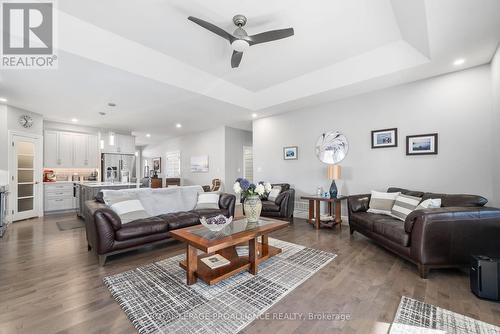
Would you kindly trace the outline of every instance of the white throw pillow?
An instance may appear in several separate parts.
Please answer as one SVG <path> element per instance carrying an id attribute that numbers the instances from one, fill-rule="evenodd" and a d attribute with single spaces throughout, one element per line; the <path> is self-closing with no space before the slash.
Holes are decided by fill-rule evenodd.
<path id="1" fill-rule="evenodd" d="M 391 216 L 391 211 L 397 198 L 400 194 L 400 192 L 390 193 L 374 191 L 371 191 L 371 196 L 369 204 L 369 208 L 366 212 L 378 214 L 383 214 Z"/>
<path id="2" fill-rule="evenodd" d="M 195 209 L 219 209 L 219 193 L 215 192 L 209 192 L 205 193 L 199 193 L 198 196 L 198 200 Z"/>
<path id="3" fill-rule="evenodd" d="M 271 191 L 268 196 L 268 200 L 274 202 L 278 196 L 281 192 L 281 186 L 274 186 L 271 190 Z"/>
<path id="4" fill-rule="evenodd" d="M 126 224 L 135 220 L 149 218 L 150 216 L 145 210 L 142 204 L 138 198 L 138 194 L 131 192 L 107 191 L 103 193 L 103 198 L 105 202 L 120 218 L 122 224 Z"/>
<path id="5" fill-rule="evenodd" d="M 439 208 L 441 207 L 441 199 L 437 198 L 439 199 L 427 199 L 423 201 L 417 206 L 416 210 L 424 209 Z"/>

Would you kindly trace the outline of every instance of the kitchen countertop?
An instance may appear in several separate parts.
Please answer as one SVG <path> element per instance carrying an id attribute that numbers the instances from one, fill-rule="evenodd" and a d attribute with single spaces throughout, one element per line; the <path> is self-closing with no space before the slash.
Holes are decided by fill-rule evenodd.
<path id="1" fill-rule="evenodd" d="M 120 182 L 113 182 L 115 183 L 109 182 L 84 182 L 86 183 L 81 183 L 82 186 L 89 187 L 106 187 L 123 186 L 136 187 L 140 187 L 141 185 L 140 183 Z"/>
<path id="2" fill-rule="evenodd" d="M 141 185 L 140 183 L 120 182 L 113 182 L 115 183 L 110 182 L 90 181 L 57 181 L 55 182 L 45 182 L 43 183 L 48 185 L 53 184 L 75 184 L 73 183 L 79 184 L 83 186 L 90 187 L 106 187 L 121 186 L 125 186 L 136 187 Z"/>

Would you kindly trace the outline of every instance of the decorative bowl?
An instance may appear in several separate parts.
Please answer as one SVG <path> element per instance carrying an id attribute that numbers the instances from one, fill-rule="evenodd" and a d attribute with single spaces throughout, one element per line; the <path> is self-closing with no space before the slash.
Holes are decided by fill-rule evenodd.
<path id="1" fill-rule="evenodd" d="M 233 217 L 226 218 L 226 217 L 222 215 L 217 215 L 219 216 L 211 217 L 212 218 L 201 217 L 200 220 L 201 224 L 207 228 L 211 231 L 217 232 L 222 230 L 223 229 L 232 222 L 233 218 Z"/>

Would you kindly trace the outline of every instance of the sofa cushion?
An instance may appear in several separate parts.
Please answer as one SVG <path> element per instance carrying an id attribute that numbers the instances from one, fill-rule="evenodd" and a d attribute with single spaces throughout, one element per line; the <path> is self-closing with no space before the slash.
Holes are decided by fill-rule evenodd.
<path id="1" fill-rule="evenodd" d="M 154 234 L 163 233 L 167 233 L 169 229 L 168 224 L 164 220 L 159 217 L 148 217 L 150 218 L 141 219 L 133 221 L 125 225 L 120 229 L 115 232 L 116 240 L 122 241 L 146 236 Z"/>
<path id="2" fill-rule="evenodd" d="M 269 201 L 262 201 L 262 211 L 271 212 L 279 212 L 280 210 L 280 206 L 279 206 L 273 201 L 267 200 Z"/>
<path id="3" fill-rule="evenodd" d="M 350 223 L 351 221 L 358 225 L 362 228 L 371 231 L 373 230 L 373 226 L 374 216 L 378 216 L 377 215 L 365 212 L 357 212 L 350 215 Z"/>
<path id="4" fill-rule="evenodd" d="M 488 201 L 487 199 L 481 196 L 476 195 L 456 194 L 445 194 L 429 193 L 425 193 L 422 199 L 425 200 L 430 198 L 434 199 L 441 198 L 441 207 L 481 207 L 485 205 Z"/>
<path id="5" fill-rule="evenodd" d="M 269 194 L 267 195 L 267 199 L 274 202 L 281 192 L 281 186 L 273 186 Z"/>
<path id="6" fill-rule="evenodd" d="M 172 230 L 191 226 L 195 225 L 200 224 L 199 217 L 200 216 L 193 212 L 178 212 L 174 213 L 170 213 L 157 216 L 162 219 L 168 223 L 169 230 Z"/>
<path id="7" fill-rule="evenodd" d="M 405 232 L 404 222 L 395 218 L 385 217 L 380 219 L 375 220 L 373 224 L 373 231 L 378 234 L 400 245 L 405 247 L 409 245 L 409 241 L 410 239 L 409 234 Z"/>

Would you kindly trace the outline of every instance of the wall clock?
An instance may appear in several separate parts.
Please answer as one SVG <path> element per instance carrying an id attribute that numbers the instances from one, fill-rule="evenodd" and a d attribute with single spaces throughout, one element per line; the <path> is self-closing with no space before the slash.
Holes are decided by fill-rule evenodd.
<path id="1" fill-rule="evenodd" d="M 20 117 L 19 122 L 24 128 L 28 128 L 32 127 L 33 123 L 33 120 L 31 116 L 27 115 L 24 115 Z"/>

